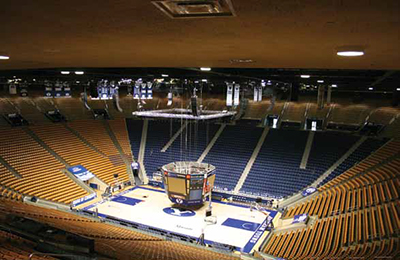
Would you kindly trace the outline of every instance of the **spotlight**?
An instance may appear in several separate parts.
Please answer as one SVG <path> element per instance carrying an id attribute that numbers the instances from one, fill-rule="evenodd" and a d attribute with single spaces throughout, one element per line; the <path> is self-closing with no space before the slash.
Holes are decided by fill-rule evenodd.
<path id="1" fill-rule="evenodd" d="M 84 73 L 84 71 L 75 71 L 75 74 L 78 75 L 83 75 Z"/>
<path id="2" fill-rule="evenodd" d="M 200 70 L 203 71 L 211 71 L 211 68 L 207 67 L 201 67 Z"/>
<path id="3" fill-rule="evenodd" d="M 0 55 L 0 60 L 6 60 L 10 59 L 10 57 L 5 55 Z"/>
<path id="4" fill-rule="evenodd" d="M 350 51 L 338 51 L 337 54 L 339 56 L 352 57 L 359 56 L 363 56 L 364 54 L 364 52 L 362 51 L 348 50 Z"/>
<path id="5" fill-rule="evenodd" d="M 70 73 L 70 71 L 61 71 L 61 74 L 65 75 L 69 75 Z"/>
<path id="6" fill-rule="evenodd" d="M 304 78 L 310 78 L 310 75 L 302 75 L 299 77 Z"/>

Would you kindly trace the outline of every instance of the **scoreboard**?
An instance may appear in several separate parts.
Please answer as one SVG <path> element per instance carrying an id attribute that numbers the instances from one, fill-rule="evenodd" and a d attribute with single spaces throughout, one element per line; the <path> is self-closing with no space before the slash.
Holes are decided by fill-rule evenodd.
<path id="1" fill-rule="evenodd" d="M 202 204 L 210 193 L 215 181 L 215 167 L 209 164 L 203 164 L 195 162 L 175 162 L 162 167 L 163 171 L 163 181 L 165 190 L 169 198 L 173 203 L 185 205 L 195 205 Z"/>

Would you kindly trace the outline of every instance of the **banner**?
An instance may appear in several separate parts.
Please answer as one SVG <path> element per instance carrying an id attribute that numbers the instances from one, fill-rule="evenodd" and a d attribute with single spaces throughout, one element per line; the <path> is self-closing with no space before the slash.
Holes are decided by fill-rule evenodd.
<path id="1" fill-rule="evenodd" d="M 134 100 L 135 99 L 139 99 L 140 97 L 140 88 L 141 84 L 139 83 L 135 83 L 133 95 Z"/>
<path id="2" fill-rule="evenodd" d="M 302 192 L 302 196 L 305 196 L 303 197 L 310 195 L 318 190 L 314 187 L 310 187 L 308 188 Z"/>
<path id="3" fill-rule="evenodd" d="M 292 223 L 292 224 L 303 223 L 305 224 L 307 222 L 308 218 L 308 214 L 306 212 L 305 214 L 295 215 L 293 220 Z"/>
<path id="4" fill-rule="evenodd" d="M 258 102 L 261 102 L 262 100 L 262 89 L 261 85 L 258 89 Z"/>
<path id="5" fill-rule="evenodd" d="M 105 99 L 109 99 L 109 90 L 107 85 L 105 84 L 101 86 L 100 89 L 99 95 L 100 99 L 107 100 Z"/>
<path id="6" fill-rule="evenodd" d="M 55 98 L 59 98 L 62 97 L 62 87 L 60 86 L 55 86 L 54 95 Z"/>
<path id="7" fill-rule="evenodd" d="M 147 82 L 147 99 L 153 99 L 152 84 L 152 82 Z"/>
<path id="8" fill-rule="evenodd" d="M 138 162 L 134 162 L 131 164 L 132 170 L 137 170 L 141 167 L 140 166 Z"/>
<path id="9" fill-rule="evenodd" d="M 71 88 L 69 86 L 65 86 L 64 84 L 64 97 L 68 97 L 67 98 L 71 97 Z"/>
<path id="10" fill-rule="evenodd" d="M 88 180 L 94 177 L 94 174 L 89 171 L 81 165 L 76 165 L 78 166 L 74 166 L 67 169 L 70 172 L 76 176 L 74 177 L 76 177 L 81 180 L 84 181 Z"/>
<path id="11" fill-rule="evenodd" d="M 73 201 L 72 203 L 71 203 L 73 207 L 74 207 L 89 201 L 92 200 L 97 197 L 97 195 L 95 192 L 86 196 Z"/>
<path id="12" fill-rule="evenodd" d="M 13 95 L 17 94 L 17 88 L 16 84 L 12 83 L 10 83 L 9 86 L 9 94 Z"/>
<path id="13" fill-rule="evenodd" d="M 226 105 L 228 106 L 232 106 L 232 100 L 233 88 L 233 84 L 228 84 L 227 87 L 227 94 Z"/>
<path id="14" fill-rule="evenodd" d="M 170 91 L 168 94 L 168 101 L 167 106 L 171 106 L 173 101 L 173 93 Z"/>
<path id="15" fill-rule="evenodd" d="M 254 96 L 253 101 L 257 102 L 258 100 L 258 87 L 255 86 L 254 89 Z"/>
<path id="16" fill-rule="evenodd" d="M 240 89 L 240 85 L 239 84 L 235 84 L 234 93 L 234 106 L 238 106 L 239 104 Z"/>
<path id="17" fill-rule="evenodd" d="M 46 98 L 50 98 L 53 97 L 53 91 L 52 87 L 45 87 L 45 96 Z"/>
<path id="18" fill-rule="evenodd" d="M 20 88 L 20 96 L 22 97 L 26 97 L 28 96 L 28 92 L 27 85 L 21 85 Z"/>
<path id="19" fill-rule="evenodd" d="M 147 95 L 147 85 L 146 83 L 142 83 L 141 85 L 140 92 L 141 99 L 146 99 Z"/>

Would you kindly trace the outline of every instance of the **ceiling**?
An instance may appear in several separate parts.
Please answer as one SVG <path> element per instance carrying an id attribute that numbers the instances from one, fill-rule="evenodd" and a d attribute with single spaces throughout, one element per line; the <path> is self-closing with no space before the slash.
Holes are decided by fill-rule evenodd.
<path id="1" fill-rule="evenodd" d="M 227 68 L 231 67 L 252 68 L 294 68 L 392 70 L 400 70 L 400 1 L 396 0 L 303 0 L 231 0 L 237 16 L 200 19 L 171 19 L 159 10 L 148 0 L 98 0 L 94 1 L 76 0 L 63 1 L 45 0 L 30 1 L 22 0 L 3 0 L 0 14 L 0 54 L 10 55 L 10 60 L 0 60 L 0 70 L 33 68 L 92 67 L 198 67 L 203 66 Z M 365 48 L 366 55 L 362 57 L 344 58 L 336 55 L 336 48 L 349 45 L 356 45 Z M 231 59 L 253 59 L 254 63 L 230 63 Z"/>

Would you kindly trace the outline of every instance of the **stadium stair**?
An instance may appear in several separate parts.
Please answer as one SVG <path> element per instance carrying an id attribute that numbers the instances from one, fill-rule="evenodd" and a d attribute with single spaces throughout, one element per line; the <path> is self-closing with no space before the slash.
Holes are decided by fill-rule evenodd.
<path id="1" fill-rule="evenodd" d="M 315 187 L 321 182 L 328 176 L 341 164 L 354 152 L 355 152 L 358 147 L 364 143 L 367 139 L 367 137 L 361 137 L 360 140 L 355 143 L 341 158 L 337 161 L 322 175 L 316 180 L 313 182 L 311 186 Z"/>
<path id="2" fill-rule="evenodd" d="M 168 149 L 181 134 L 184 131 L 188 124 L 187 120 L 182 126 L 171 138 L 167 143 L 161 150 L 161 152 L 166 152 Z"/>
<path id="3" fill-rule="evenodd" d="M 148 129 L 148 121 L 146 118 L 143 122 L 143 126 L 142 131 L 140 146 L 138 156 L 138 162 L 140 166 L 140 177 L 143 183 L 146 184 L 148 183 L 148 179 L 144 163 L 144 157 L 146 146 L 147 135 Z"/>
<path id="4" fill-rule="evenodd" d="M 255 147 L 253 152 L 241 176 L 234 190 L 234 192 L 238 193 L 246 179 L 257 157 L 264 142 L 269 131 L 269 128 L 266 127 L 261 135 L 256 147 Z"/>
<path id="5" fill-rule="evenodd" d="M 22 175 L 17 172 L 9 163 L 0 156 L 0 164 L 3 164 L 5 168 L 6 167 L 16 178 L 22 178 Z"/>
<path id="6" fill-rule="evenodd" d="M 233 192 L 233 191 L 237 184 L 257 144 L 264 129 L 248 123 L 239 121 L 236 125 L 230 125 L 226 127 L 221 135 L 206 157 L 202 162 L 213 164 L 217 169 L 216 178 L 214 186 L 216 189 Z"/>
<path id="7" fill-rule="evenodd" d="M 315 133 L 312 131 L 310 131 L 308 137 L 306 145 L 304 151 L 302 159 L 300 166 L 300 169 L 306 169 L 307 164 L 310 153 L 314 138 Z"/>
<path id="8" fill-rule="evenodd" d="M 220 128 L 218 130 L 211 141 L 210 142 L 197 161 L 199 163 L 201 163 L 207 155 L 214 145 L 225 128 L 226 126 L 226 124 L 221 124 Z"/>
<path id="9" fill-rule="evenodd" d="M 122 159 L 126 166 L 128 176 L 131 181 L 132 184 L 135 183 L 135 179 L 133 175 L 132 169 L 130 164 L 131 164 L 129 160 L 126 157 L 121 146 L 116 137 L 109 124 L 107 120 L 103 120 L 104 128 L 105 126 L 106 131 L 111 139 L 114 145 L 118 151 Z"/>
<path id="10" fill-rule="evenodd" d="M 13 106 L 13 109 L 19 113 L 21 113 L 21 109 L 12 101 L 8 98 L 5 98 L 5 100 L 12 108 Z"/>
<path id="11" fill-rule="evenodd" d="M 95 151 L 104 157 L 108 158 L 108 156 L 104 153 L 98 149 L 88 141 L 77 131 L 72 128 L 67 124 L 63 124 L 65 128 L 69 130 L 72 133 L 85 144 L 93 150 Z"/>
<path id="12" fill-rule="evenodd" d="M 379 150 L 366 159 L 367 160 L 373 157 L 377 157 L 374 155 L 381 150 L 388 148 L 391 150 L 392 154 L 385 154 L 385 155 L 381 161 L 377 162 L 370 166 L 367 166 L 362 170 L 351 176 L 347 176 L 343 177 L 346 174 L 342 174 L 343 176 L 339 176 L 330 182 L 329 182 L 321 187 L 320 186 L 320 190 L 324 190 L 333 188 L 348 182 L 359 177 L 370 173 L 384 165 L 400 157 L 400 150 L 394 150 L 390 149 L 391 145 L 389 142 L 386 146 L 382 146 Z M 356 165 L 352 168 L 359 168 L 362 166 Z M 364 164 L 363 167 L 365 167 Z"/>
<path id="13" fill-rule="evenodd" d="M 388 137 L 392 137 L 400 139 L 400 113 L 399 113 L 394 117 L 392 119 L 386 127 L 385 125 L 385 127 L 381 133 L 382 136 Z"/>
<path id="14" fill-rule="evenodd" d="M 37 142 L 46 150 L 52 155 L 59 161 L 63 164 L 64 164 L 66 168 L 70 167 L 72 165 L 70 165 L 60 156 L 53 150 L 44 142 L 31 130 L 28 128 L 23 128 L 23 130 Z"/>
<path id="15" fill-rule="evenodd" d="M 77 178 L 71 173 L 65 169 L 61 169 L 61 172 L 65 174 L 66 176 L 72 180 L 78 185 L 85 190 L 90 194 L 94 192 L 95 191 L 91 188 L 84 182 L 78 178 Z"/>

